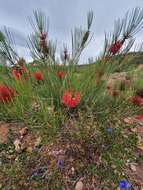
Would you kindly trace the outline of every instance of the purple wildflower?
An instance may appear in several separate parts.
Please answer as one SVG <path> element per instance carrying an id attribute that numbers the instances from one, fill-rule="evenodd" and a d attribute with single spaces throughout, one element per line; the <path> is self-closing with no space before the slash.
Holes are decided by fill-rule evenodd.
<path id="1" fill-rule="evenodd" d="M 57 160 L 57 167 L 58 169 L 62 169 L 62 161 L 61 160 Z"/>

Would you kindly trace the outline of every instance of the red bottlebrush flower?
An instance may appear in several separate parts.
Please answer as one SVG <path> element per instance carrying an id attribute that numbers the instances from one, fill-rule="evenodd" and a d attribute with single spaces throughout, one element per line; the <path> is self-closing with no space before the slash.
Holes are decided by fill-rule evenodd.
<path id="1" fill-rule="evenodd" d="M 119 53 L 120 48 L 121 50 L 122 45 L 123 45 L 121 41 L 120 40 L 111 45 L 109 49 L 110 53 L 112 53 L 114 56 L 118 51 Z"/>
<path id="2" fill-rule="evenodd" d="M 68 52 L 67 48 L 64 48 L 64 59 L 67 60 L 68 58 Z"/>
<path id="3" fill-rule="evenodd" d="M 11 101 L 15 95 L 15 90 L 11 88 L 4 85 L 0 85 L 0 102 L 6 103 Z"/>
<path id="4" fill-rule="evenodd" d="M 41 33 L 40 36 L 40 40 L 46 40 L 47 36 L 47 33 Z"/>
<path id="5" fill-rule="evenodd" d="M 27 71 L 25 67 L 23 66 L 19 66 L 19 70 L 20 74 L 26 73 Z"/>
<path id="6" fill-rule="evenodd" d="M 80 102 L 80 92 L 78 92 L 72 93 L 74 92 L 70 90 L 66 90 L 63 95 L 62 98 L 62 103 L 66 105 L 67 107 L 72 108 L 76 107 Z"/>
<path id="7" fill-rule="evenodd" d="M 41 33 L 40 36 L 40 47 L 44 49 L 47 48 L 47 44 L 46 40 L 47 36 L 47 33 Z"/>
<path id="8" fill-rule="evenodd" d="M 16 80 L 21 80 L 21 78 L 24 74 L 24 78 L 25 80 L 28 79 L 28 74 L 27 70 L 24 66 L 20 66 L 18 67 L 16 69 L 16 67 L 12 69 L 12 74 Z"/>
<path id="9" fill-rule="evenodd" d="M 57 74 L 58 78 L 63 79 L 65 75 L 63 71 L 58 71 Z"/>
<path id="10" fill-rule="evenodd" d="M 12 71 L 12 73 L 13 77 L 17 80 L 20 80 L 21 78 L 21 74 L 17 71 L 18 70 L 14 68 Z"/>
<path id="11" fill-rule="evenodd" d="M 143 106 L 143 98 L 142 98 L 139 96 L 134 96 L 129 99 L 133 104 L 140 106 Z"/>
<path id="12" fill-rule="evenodd" d="M 143 122 L 143 115 L 139 115 L 135 116 L 135 119 L 141 122 Z"/>
<path id="13" fill-rule="evenodd" d="M 43 80 L 43 76 L 41 72 L 42 71 L 36 71 L 34 74 L 34 76 L 35 80 L 39 81 Z"/>

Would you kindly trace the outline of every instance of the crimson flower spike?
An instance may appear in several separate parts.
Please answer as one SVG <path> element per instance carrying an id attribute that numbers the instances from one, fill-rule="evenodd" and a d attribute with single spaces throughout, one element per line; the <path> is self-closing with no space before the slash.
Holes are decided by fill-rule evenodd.
<path id="1" fill-rule="evenodd" d="M 66 44 L 63 44 L 63 47 L 60 53 L 60 57 L 63 64 L 65 65 L 67 62 L 68 61 L 70 61 L 70 57 L 67 46 Z"/>
<path id="2" fill-rule="evenodd" d="M 66 47 L 64 49 L 64 60 L 66 61 L 68 58 L 68 51 Z"/>
<path id="3" fill-rule="evenodd" d="M 74 92 L 71 90 L 66 90 L 63 95 L 62 98 L 62 100 L 61 100 L 63 104 L 69 108 L 75 108 L 80 102 L 81 96 L 79 91 Z"/>
<path id="4" fill-rule="evenodd" d="M 129 51 L 133 44 L 133 38 L 143 27 L 143 9 L 137 7 L 137 8 L 131 10 L 133 11 L 129 11 L 126 13 L 124 18 L 116 20 L 114 24 L 114 31 L 107 36 L 107 34 L 105 34 L 105 43 L 103 57 L 116 55 L 117 54 L 121 52 L 122 49 L 124 51 L 123 45 L 124 45 L 126 41 L 129 42 L 128 48 L 125 48 Z"/>
<path id="5" fill-rule="evenodd" d="M 29 38 L 29 45 L 28 43 L 30 50 L 31 54 L 33 59 L 38 60 L 43 60 L 45 64 L 50 62 L 45 60 L 52 60 L 52 63 L 55 63 L 56 45 L 56 43 L 52 41 L 47 38 L 48 34 L 49 22 L 47 16 L 41 10 L 37 10 L 35 11 L 34 12 L 34 19 L 32 18 L 29 19 L 30 22 L 32 27 L 34 30 L 34 34 L 31 34 Z"/>
<path id="6" fill-rule="evenodd" d="M 14 97 L 16 94 L 16 93 L 15 89 L 14 89 L 3 84 L 4 85 L 0 85 L 0 103 L 3 102 L 1 103 L 6 103 L 11 102 Z"/>
<path id="7" fill-rule="evenodd" d="M 47 36 L 47 33 L 46 32 L 42 32 L 41 34 L 40 32 L 40 40 L 46 40 Z"/>
<path id="8" fill-rule="evenodd" d="M 42 81 L 43 80 L 43 76 L 41 71 L 37 71 L 34 73 L 34 77 L 36 81 Z"/>

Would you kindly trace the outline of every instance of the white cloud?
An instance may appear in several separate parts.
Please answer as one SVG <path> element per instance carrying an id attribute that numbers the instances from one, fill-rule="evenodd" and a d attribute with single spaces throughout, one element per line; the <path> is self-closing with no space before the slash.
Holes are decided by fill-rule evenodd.
<path id="1" fill-rule="evenodd" d="M 17 51 L 19 56 L 22 57 L 28 62 L 32 61 L 32 58 L 31 58 L 29 49 L 25 47 L 19 46 L 17 46 Z"/>

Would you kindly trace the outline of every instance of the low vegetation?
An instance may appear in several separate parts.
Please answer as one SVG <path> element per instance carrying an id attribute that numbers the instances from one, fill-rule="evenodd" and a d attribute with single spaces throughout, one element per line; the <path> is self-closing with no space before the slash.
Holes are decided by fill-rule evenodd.
<path id="1" fill-rule="evenodd" d="M 66 44 L 61 52 L 61 59 L 60 64 L 56 59 L 56 43 L 50 40 L 48 34 L 48 25 L 46 15 L 40 11 L 34 11 L 34 18 L 29 19 L 34 31 L 29 37 L 28 45 L 34 62 L 27 64 L 24 59 L 19 57 L 13 46 L 11 34 L 6 28 L 4 33 L 0 32 L 0 54 L 9 62 L 9 66 L 0 66 L 0 189 L 5 190 L 66 190 L 70 189 L 81 190 L 106 190 L 119 189 L 128 190 L 135 189 L 141 190 L 143 187 L 143 130 L 142 126 L 143 118 L 143 112 L 142 59 L 142 48 L 130 54 L 129 52 L 135 42 L 135 35 L 142 30 L 143 22 L 143 10 L 139 8 L 135 8 L 122 19 L 118 19 L 115 23 L 114 30 L 105 36 L 104 50 L 100 56 L 86 65 L 79 65 L 80 55 L 92 38 L 91 31 L 91 27 L 93 19 L 93 13 L 91 10 L 87 16 L 87 26 L 84 30 L 77 28 L 72 31 L 72 50 L 71 54 Z"/>

